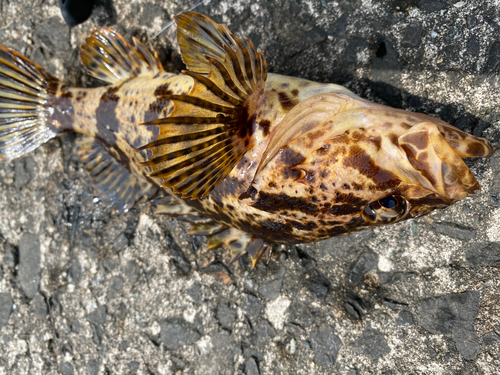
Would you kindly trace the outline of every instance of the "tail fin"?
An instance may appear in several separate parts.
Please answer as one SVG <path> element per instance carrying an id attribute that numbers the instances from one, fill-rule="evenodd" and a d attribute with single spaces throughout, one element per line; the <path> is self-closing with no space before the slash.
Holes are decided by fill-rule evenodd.
<path id="1" fill-rule="evenodd" d="M 60 81 L 42 68 L 18 53 L 0 46 L 0 160 L 11 160 L 22 156 L 32 151 L 57 135 L 56 131 L 49 127 L 50 106 L 51 99 L 56 93 Z"/>

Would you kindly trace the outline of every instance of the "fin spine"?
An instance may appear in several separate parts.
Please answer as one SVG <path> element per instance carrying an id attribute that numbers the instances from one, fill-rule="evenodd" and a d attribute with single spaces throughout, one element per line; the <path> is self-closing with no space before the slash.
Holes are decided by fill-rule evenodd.
<path id="1" fill-rule="evenodd" d="M 210 149 L 201 154 L 199 154 L 195 160 L 189 159 L 174 165 L 168 169 L 163 170 L 160 172 L 167 174 L 177 172 L 188 166 L 192 166 L 196 174 L 196 169 L 202 169 L 213 162 L 223 154 L 227 150 L 225 150 L 229 145 L 220 149 L 215 153 Z M 168 179 L 169 183 L 179 183 L 182 181 L 174 181 L 174 176 Z M 204 161 L 198 165 L 197 163 Z M 189 175 L 193 175 L 192 171 Z"/>
<path id="2" fill-rule="evenodd" d="M 149 144 L 149 147 L 155 147 L 163 145 L 168 144 L 176 143 L 184 141 L 195 140 L 208 137 L 213 135 L 217 135 L 221 133 L 226 131 L 228 129 L 225 127 L 219 127 L 208 130 L 194 133 L 190 133 L 185 135 L 173 136 L 169 138 L 160 139 Z"/>
<path id="3" fill-rule="evenodd" d="M 200 74 L 192 72 L 187 71 L 183 70 L 182 73 L 190 76 L 205 86 L 209 90 L 217 96 L 235 106 L 240 106 L 243 102 L 243 100 L 234 97 L 225 92 L 221 89 L 212 81 L 205 77 Z"/>
<path id="4" fill-rule="evenodd" d="M 229 142 L 226 138 L 224 134 L 221 134 L 216 137 L 202 143 L 197 144 L 189 148 L 185 148 L 177 151 L 171 152 L 155 158 L 141 164 L 148 166 L 154 166 L 161 163 L 168 161 L 200 151 L 212 146 L 215 147 L 225 143 L 225 142 Z M 155 177 L 159 177 L 161 173 L 159 173 L 160 171 L 152 172 L 151 176 Z"/>
<path id="5" fill-rule="evenodd" d="M 211 65 L 212 63 L 221 74 L 224 80 L 224 81 L 231 90 L 240 97 L 246 99 L 247 97 L 247 93 L 246 93 L 237 86 L 232 79 L 230 74 L 225 66 L 217 60 L 212 58 L 209 59 Z"/>
<path id="6" fill-rule="evenodd" d="M 232 66 L 235 72 L 237 79 L 239 82 L 243 87 L 247 94 L 252 91 L 247 82 L 244 75 L 239 61 L 234 50 L 228 46 L 224 44 L 224 48 L 229 56 L 231 61 Z"/>
<path id="7" fill-rule="evenodd" d="M 215 112 L 219 112 L 229 114 L 237 114 L 237 109 L 233 107 L 229 107 L 220 105 L 200 98 L 186 95 L 175 95 L 167 94 L 169 95 L 164 95 L 158 98 L 169 100 L 173 100 L 180 101 L 186 103 Z"/>
<path id="8" fill-rule="evenodd" d="M 235 121 L 235 118 L 225 116 L 220 114 L 215 117 L 192 117 L 188 116 L 180 117 L 171 117 L 163 118 L 155 120 L 141 124 L 142 125 L 162 125 L 171 124 L 175 125 L 192 124 L 207 124 L 230 123 Z M 136 149 L 138 150 L 142 150 L 149 147 L 147 145 Z"/>

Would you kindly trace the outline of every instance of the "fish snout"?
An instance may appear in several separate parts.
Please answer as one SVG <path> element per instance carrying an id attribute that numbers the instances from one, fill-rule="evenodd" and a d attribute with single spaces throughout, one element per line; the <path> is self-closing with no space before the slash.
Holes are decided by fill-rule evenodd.
<path id="1" fill-rule="evenodd" d="M 405 152 L 410 163 L 414 169 L 413 173 L 419 182 L 421 186 L 438 194 L 448 204 L 456 202 L 466 197 L 477 194 L 480 190 L 479 184 L 474 176 L 462 159 L 464 157 L 486 157 L 491 156 L 493 150 L 488 141 L 468 135 L 453 128 L 447 129 L 430 122 L 425 122 L 415 125 L 405 133 L 399 137 L 398 142 Z"/>

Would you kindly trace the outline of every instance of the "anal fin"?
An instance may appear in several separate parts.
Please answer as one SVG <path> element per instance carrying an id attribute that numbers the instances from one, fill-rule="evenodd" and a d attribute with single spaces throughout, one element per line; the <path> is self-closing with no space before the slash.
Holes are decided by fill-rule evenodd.
<path id="1" fill-rule="evenodd" d="M 108 198 L 110 203 L 117 212 L 127 212 L 142 198 L 150 199 L 158 193 L 158 189 L 148 182 L 140 180 L 135 176 L 124 166 L 109 153 L 102 143 L 91 137 L 85 136 L 77 139 L 77 153 L 85 167 L 88 171 L 93 181 L 98 187 Z"/>

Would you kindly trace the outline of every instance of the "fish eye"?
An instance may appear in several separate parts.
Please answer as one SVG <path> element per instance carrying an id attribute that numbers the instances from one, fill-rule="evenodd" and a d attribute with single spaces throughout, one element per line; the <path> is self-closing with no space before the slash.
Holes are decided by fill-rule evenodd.
<path id="1" fill-rule="evenodd" d="M 404 197 L 397 195 L 391 195 L 370 203 L 363 209 L 363 217 L 367 222 L 374 223 L 389 223 L 397 221 L 403 217 L 407 212 L 408 205 L 406 200 Z"/>

